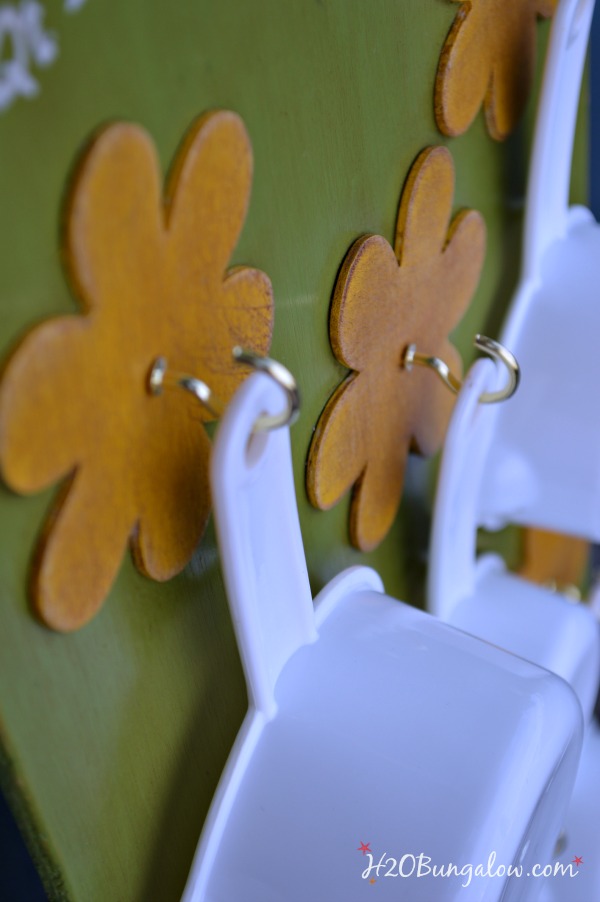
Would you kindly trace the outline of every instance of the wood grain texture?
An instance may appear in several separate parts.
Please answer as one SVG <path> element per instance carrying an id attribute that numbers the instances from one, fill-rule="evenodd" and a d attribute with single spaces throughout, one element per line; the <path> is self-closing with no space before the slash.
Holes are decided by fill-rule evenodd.
<path id="1" fill-rule="evenodd" d="M 400 503 L 409 450 L 431 456 L 441 445 L 455 399 L 429 370 L 406 370 L 400 365 L 407 346 L 413 342 L 421 352 L 441 357 L 458 376 L 462 370 L 460 356 L 447 337 L 463 317 L 479 280 L 485 252 L 485 227 L 482 217 L 475 211 L 460 211 L 451 222 L 454 187 L 454 168 L 450 152 L 441 146 L 424 150 L 411 168 L 401 197 L 394 248 L 382 236 L 368 235 L 357 239 L 346 257 L 336 283 L 330 317 L 330 340 L 336 359 L 353 371 L 331 396 L 319 420 L 308 455 L 307 490 L 312 503 L 323 510 L 332 507 L 354 486 L 350 515 L 350 539 L 357 548 L 368 551 L 380 543 L 390 528 Z"/>
<path id="2" fill-rule="evenodd" d="M 557 0 L 452 0 L 461 4 L 441 53 L 435 84 L 434 108 L 438 127 L 445 135 L 456 136 L 466 131 L 483 105 L 488 132 L 495 140 L 502 140 L 513 131 L 522 115 L 529 97 L 534 76 L 536 52 L 536 16 L 550 17 L 554 10 Z"/>
<path id="3" fill-rule="evenodd" d="M 85 314 L 50 319 L 27 334 L 6 364 L 0 389 L 0 457 L 4 481 L 17 492 L 32 493 L 65 479 L 42 532 L 33 567 L 32 596 L 35 610 L 45 624 L 62 632 L 79 628 L 96 613 L 114 581 L 128 541 L 139 569 L 150 578 L 165 581 L 181 571 L 190 559 L 205 528 L 210 508 L 208 469 L 210 443 L 202 424 L 211 415 L 182 392 L 151 396 L 146 383 L 154 359 L 162 354 L 173 368 L 200 377 L 226 402 L 249 371 L 234 361 L 230 350 L 239 343 L 265 355 L 270 346 L 273 311 L 271 283 L 263 272 L 241 266 L 225 274 L 247 213 L 252 177 L 252 150 L 242 119 L 230 112 L 216 112 L 200 117 L 189 130 L 170 171 L 163 198 L 160 169 L 152 140 L 140 127 L 125 123 L 112 124 L 96 134 L 77 168 L 66 203 L 63 250 L 69 280 Z"/>

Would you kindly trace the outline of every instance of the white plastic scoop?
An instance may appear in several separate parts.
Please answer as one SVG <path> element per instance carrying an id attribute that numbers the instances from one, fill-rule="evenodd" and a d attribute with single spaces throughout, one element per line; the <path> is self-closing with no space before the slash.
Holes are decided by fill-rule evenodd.
<path id="1" fill-rule="evenodd" d="M 210 810 L 183 897 L 184 902 L 353 902 L 376 890 L 378 899 L 410 902 L 535 899 L 541 882 L 507 874 L 507 866 L 521 867 L 525 875 L 535 863 L 550 861 L 573 784 L 580 751 L 582 720 L 578 700 L 566 683 L 549 672 L 464 633 L 385 595 L 378 575 L 362 566 L 340 573 L 312 602 L 294 495 L 288 429 L 253 435 L 252 426 L 260 415 L 276 413 L 285 404 L 281 390 L 263 374 L 250 376 L 236 395 L 222 420 L 214 447 L 212 478 L 213 499 L 227 592 L 248 688 L 249 707 Z M 445 877 L 433 876 L 432 866 L 456 869 Z"/>
<path id="2" fill-rule="evenodd" d="M 429 579 L 429 608 L 443 619 L 553 670 L 571 682 L 588 717 L 591 712 L 600 679 L 600 646 L 597 621 L 590 610 L 508 573 L 499 559 L 476 559 L 476 535 L 478 526 L 496 529 L 510 523 L 525 524 L 600 541 L 600 425 L 597 415 L 597 395 L 600 388 L 600 228 L 586 208 L 568 208 L 571 157 L 578 99 L 594 0 L 560 0 L 553 23 L 535 139 L 527 197 L 523 274 L 501 340 L 516 356 L 522 369 L 520 390 L 507 402 L 491 407 L 476 404 L 480 394 L 494 385 L 494 365 L 483 359 L 473 367 L 457 404 L 445 446 L 436 502 Z"/>
<path id="3" fill-rule="evenodd" d="M 516 396 L 495 408 L 477 404 L 478 396 L 495 385 L 494 366 L 485 359 L 474 364 L 457 403 L 446 442 L 437 493 L 429 576 L 429 608 L 444 620 L 537 663 L 562 676 L 574 687 L 588 721 L 600 684 L 599 626 L 591 609 L 508 573 L 498 557 L 476 558 L 477 527 L 496 529 L 510 523 L 529 525 L 600 541 L 600 424 L 597 413 L 600 382 L 600 227 L 586 208 L 568 206 L 571 160 L 577 108 L 594 0 L 560 0 L 554 19 L 537 122 L 527 197 L 523 272 L 501 341 L 517 356 L 523 377 Z M 582 766 L 564 828 L 566 849 L 583 860 L 576 878 L 544 881 L 543 902 L 588 902 L 600 898 L 600 852 L 597 827 L 600 808 L 600 730 L 593 720 L 587 730 Z"/>

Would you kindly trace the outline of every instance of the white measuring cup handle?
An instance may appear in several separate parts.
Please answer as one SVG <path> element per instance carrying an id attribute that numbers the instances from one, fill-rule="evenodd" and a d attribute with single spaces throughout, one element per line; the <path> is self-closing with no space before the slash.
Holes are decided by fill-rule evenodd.
<path id="1" fill-rule="evenodd" d="M 537 122 L 529 179 L 525 228 L 523 276 L 535 280 L 541 259 L 548 246 L 567 232 L 570 179 L 573 145 L 581 83 L 591 22 L 595 0 L 559 0 L 552 27 Z"/>
<path id="2" fill-rule="evenodd" d="M 275 415 L 286 407 L 285 391 L 265 374 L 257 373 L 246 379 L 225 412 L 214 443 L 211 470 L 212 496 L 224 578 L 251 704 L 268 718 L 276 712 L 274 686 L 285 663 L 299 647 L 317 639 L 314 612 L 296 505 L 288 427 L 253 434 L 253 426 L 262 414 Z"/>

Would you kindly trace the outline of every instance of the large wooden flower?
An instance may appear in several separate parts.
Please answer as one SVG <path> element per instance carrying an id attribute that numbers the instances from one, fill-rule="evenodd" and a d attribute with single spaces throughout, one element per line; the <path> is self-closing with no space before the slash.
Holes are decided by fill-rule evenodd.
<path id="1" fill-rule="evenodd" d="M 454 186 L 454 172 L 451 154 L 443 147 L 423 150 L 411 170 L 401 198 L 394 249 L 382 236 L 368 235 L 355 241 L 344 262 L 335 287 L 330 318 L 330 339 L 336 359 L 353 370 L 330 398 L 319 420 L 309 452 L 307 471 L 307 490 L 312 503 L 323 510 L 332 507 L 354 485 L 350 514 L 350 536 L 354 545 L 363 550 L 373 549 L 386 535 L 399 507 L 409 449 L 431 455 L 439 446 L 445 433 L 454 398 L 433 372 L 419 367 L 409 371 L 401 366 L 407 345 L 416 343 L 418 351 L 443 358 L 457 375 L 461 370 L 460 356 L 447 337 L 463 316 L 476 287 L 484 258 L 485 226 L 477 211 L 461 211 L 450 224 Z"/>
<path id="2" fill-rule="evenodd" d="M 514 129 L 524 110 L 530 91 L 534 72 L 536 49 L 536 16 L 549 17 L 554 11 L 557 0 L 452 0 L 461 4 L 441 54 L 435 85 L 435 111 L 438 127 L 445 135 L 456 136 L 466 131 L 483 105 L 489 134 L 497 140 L 502 140 Z"/>
<path id="3" fill-rule="evenodd" d="M 244 267 L 225 272 L 246 216 L 252 178 L 252 150 L 242 121 L 234 113 L 219 111 L 202 116 L 189 131 L 173 163 L 163 196 L 161 172 L 153 142 L 141 128 L 127 123 L 111 124 L 95 136 L 75 173 L 66 207 L 64 249 L 68 277 L 84 314 L 58 317 L 36 327 L 23 339 L 6 366 L 0 390 L 0 458 L 5 480 L 16 492 L 31 493 L 64 479 L 40 540 L 32 582 L 34 605 L 43 622 L 59 630 L 77 629 L 96 612 L 112 584 L 129 541 L 139 570 L 158 581 L 170 578 L 187 564 L 203 532 L 210 509 L 208 470 L 210 443 L 201 422 L 210 416 L 183 393 L 149 394 L 148 377 L 154 359 L 163 354 L 171 367 L 199 376 L 226 402 L 247 372 L 232 359 L 232 348 L 239 343 L 263 354 L 269 350 L 273 312 L 271 284 L 265 273 Z"/>

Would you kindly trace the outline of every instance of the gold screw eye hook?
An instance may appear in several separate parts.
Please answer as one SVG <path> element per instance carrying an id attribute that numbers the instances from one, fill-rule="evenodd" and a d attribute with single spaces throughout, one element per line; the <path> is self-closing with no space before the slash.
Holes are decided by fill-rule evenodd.
<path id="1" fill-rule="evenodd" d="M 478 399 L 480 403 L 495 403 L 506 400 L 516 392 L 520 381 L 520 367 L 514 355 L 501 344 L 481 334 L 476 334 L 474 341 L 474 346 L 495 360 L 503 364 L 508 374 L 507 384 L 502 389 L 492 392 L 485 392 Z M 416 345 L 412 344 L 407 347 L 402 359 L 402 366 L 409 372 L 415 364 L 433 369 L 448 388 L 455 393 L 459 392 L 463 383 L 451 373 L 446 363 L 437 357 L 417 352 Z"/>
<path id="2" fill-rule="evenodd" d="M 504 387 L 494 392 L 485 392 L 478 399 L 480 403 L 495 403 L 509 399 L 517 391 L 520 381 L 521 374 L 518 362 L 513 354 L 501 344 L 486 336 L 477 333 L 474 340 L 475 347 L 487 354 L 493 359 L 503 364 L 508 374 L 508 381 Z"/>
<path id="3" fill-rule="evenodd" d="M 267 374 L 285 390 L 288 404 L 282 414 L 260 416 L 254 426 L 253 432 L 268 431 L 293 424 L 299 415 L 300 407 L 300 398 L 297 384 L 291 373 L 279 362 L 267 357 L 262 357 L 249 350 L 235 347 L 232 352 L 235 360 Z M 148 386 L 151 394 L 160 395 L 164 388 L 181 388 L 192 393 L 215 418 L 221 417 L 225 409 L 224 403 L 215 395 L 204 381 L 189 375 L 168 369 L 165 357 L 159 357 L 154 361 L 149 375 Z"/>
<path id="4" fill-rule="evenodd" d="M 285 426 L 290 426 L 298 419 L 301 404 L 299 390 L 295 379 L 287 368 L 280 363 L 268 357 L 262 357 L 249 350 L 236 346 L 233 350 L 233 355 L 236 360 L 268 375 L 285 390 L 287 398 L 287 409 L 280 414 L 260 417 L 254 427 L 254 431 L 268 431 Z"/>
<path id="5" fill-rule="evenodd" d="M 206 383 L 197 378 L 168 369 L 166 358 L 160 357 L 154 361 L 149 377 L 148 383 L 151 394 L 160 395 L 164 388 L 182 388 L 193 394 L 200 402 L 215 418 L 219 418 L 224 411 L 225 406 L 214 394 Z"/>

